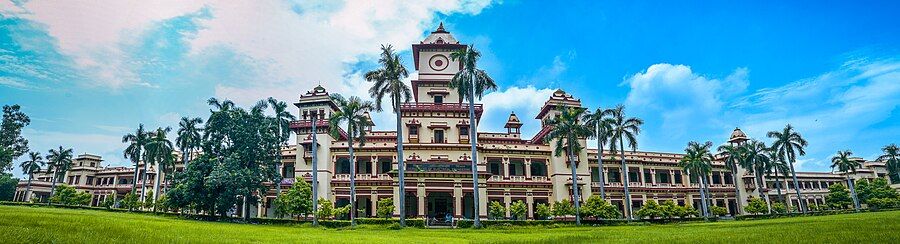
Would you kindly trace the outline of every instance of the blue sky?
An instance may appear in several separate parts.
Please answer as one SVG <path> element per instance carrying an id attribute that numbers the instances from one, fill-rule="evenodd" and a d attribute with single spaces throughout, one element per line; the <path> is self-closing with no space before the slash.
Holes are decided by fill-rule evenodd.
<path id="1" fill-rule="evenodd" d="M 800 170 L 827 171 L 829 158 L 836 150 L 851 149 L 857 155 L 872 159 L 878 155 L 880 147 L 900 139 L 900 30 L 896 14 L 900 9 L 897 1 L 871 2 L 801 1 L 750 3 L 595 1 L 573 2 L 540 1 L 290 2 L 118 1 L 56 2 L 34 1 L 0 1 L 0 104 L 19 103 L 34 121 L 25 131 L 33 149 L 43 151 L 59 145 L 76 148 L 76 152 L 102 155 L 111 165 L 123 165 L 121 136 L 142 123 L 150 127 L 175 126 L 180 116 L 208 116 L 207 97 L 231 98 L 244 106 L 270 96 L 290 101 L 320 83 L 331 91 L 352 95 L 364 95 L 367 87 L 360 74 L 376 66 L 379 44 L 394 44 L 412 70 L 410 48 L 441 22 L 463 43 L 473 44 L 485 54 L 481 64 L 499 83 L 500 89 L 483 98 L 488 107 L 481 130 L 500 131 L 509 111 L 530 119 L 553 90 L 560 88 L 575 95 L 591 108 L 625 104 L 630 115 L 643 118 L 646 123 L 639 142 L 640 150 L 680 152 L 689 140 L 723 142 L 735 127 L 740 127 L 752 137 L 767 141 L 765 133 L 791 123 L 810 141 L 809 152 L 799 163 Z M 379 128 L 390 129 L 394 121 L 389 113 L 374 116 Z M 530 136 L 537 130 L 538 120 L 526 120 L 524 132 Z"/>

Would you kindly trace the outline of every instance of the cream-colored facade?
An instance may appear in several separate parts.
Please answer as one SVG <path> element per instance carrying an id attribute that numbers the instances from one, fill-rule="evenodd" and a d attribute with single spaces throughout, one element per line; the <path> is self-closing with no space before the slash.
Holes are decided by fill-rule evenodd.
<path id="1" fill-rule="evenodd" d="M 467 48 L 441 26 L 424 40 L 412 45 L 414 64 L 419 76 L 412 79 L 413 101 L 401 105 L 404 147 L 406 212 L 411 217 L 443 217 L 449 214 L 457 218 L 474 218 L 474 204 L 479 204 L 479 216 L 486 217 L 489 202 L 496 201 L 508 206 L 518 200 L 528 205 L 527 217 L 533 218 L 535 205 L 573 198 L 571 164 L 563 157 L 553 155 L 554 144 L 545 142 L 545 137 L 550 128 L 544 124 L 536 135 L 522 135 L 520 129 L 523 123 L 538 123 L 556 115 L 563 106 L 582 107 L 581 101 L 561 90 L 554 92 L 540 109 L 539 114 L 529 122 L 511 113 L 505 126 L 506 132 L 477 132 L 477 181 L 473 182 L 470 148 L 468 106 L 449 85 L 450 80 L 460 68 L 460 63 L 449 58 L 452 51 Z M 317 170 L 318 194 L 340 206 L 350 203 L 350 167 L 355 167 L 357 206 L 368 216 L 375 216 L 377 200 L 385 198 L 394 198 L 395 216 L 399 216 L 399 190 L 396 142 L 397 131 L 377 131 L 369 128 L 364 145 L 354 145 L 355 164 L 350 164 L 347 135 L 333 137 L 327 134 L 328 124 L 325 120 L 337 108 L 326 89 L 320 86 L 302 94 L 296 103 L 298 120 L 290 124 L 297 136 L 296 146 L 284 147 L 281 188 L 286 189 L 296 180 L 312 181 L 312 172 Z M 630 151 L 625 153 L 633 209 L 637 210 L 646 201 L 672 200 L 679 204 L 700 205 L 699 183 L 677 166 L 682 155 L 677 153 Z M 608 200 L 625 212 L 621 160 L 605 151 L 600 161 L 597 149 L 586 149 L 577 155 L 575 164 L 581 200 L 599 194 L 602 185 Z M 734 176 L 730 167 L 717 159 L 708 178 L 711 204 L 727 208 L 731 214 L 739 214 L 749 196 L 767 195 L 775 202 L 779 197 L 774 177 L 764 177 L 766 188 L 756 189 L 754 176 L 739 168 Z M 121 196 L 130 191 L 134 176 L 133 168 L 119 167 L 101 167 L 101 158 L 91 155 L 81 155 L 74 162 L 79 165 L 65 175 L 66 183 L 94 195 L 94 206 L 113 193 Z M 844 175 L 829 173 L 797 172 L 804 200 L 812 205 L 824 203 L 828 184 L 844 184 Z M 864 161 L 864 167 L 851 175 L 855 180 L 887 176 L 883 161 Z M 32 183 L 33 198 L 45 199 L 49 193 L 49 176 L 40 173 Z M 276 193 L 271 189 L 263 202 L 249 214 L 260 216 L 275 216 L 270 204 Z M 796 204 L 796 196 L 789 178 L 780 177 L 782 195 Z M 750 139 L 736 128 L 727 143 L 739 144 Z M 18 201 L 28 201 L 25 191 L 26 182 L 21 180 L 15 196 Z M 476 124 L 480 119 L 484 107 L 476 103 Z M 153 174 L 149 176 L 146 189 L 152 189 Z M 317 151 L 312 152 L 313 136 L 318 145 Z M 313 153 L 317 159 L 317 169 L 312 168 Z M 473 192 L 473 184 L 479 184 L 479 192 Z M 312 132 L 312 123 L 316 123 L 318 133 Z M 480 202 L 473 202 L 474 194 L 478 194 Z M 157 171 L 151 166 L 148 174 Z"/>

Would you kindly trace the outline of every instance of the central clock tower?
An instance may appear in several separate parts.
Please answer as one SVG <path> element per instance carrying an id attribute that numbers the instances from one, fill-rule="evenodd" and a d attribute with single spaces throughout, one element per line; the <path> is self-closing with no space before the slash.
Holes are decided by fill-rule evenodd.
<path id="1" fill-rule="evenodd" d="M 414 98 L 417 103 L 457 103 L 461 102 L 459 97 L 456 91 L 449 88 L 449 83 L 452 78 L 461 68 L 461 62 L 452 60 L 451 53 L 457 50 L 464 49 L 468 46 L 459 43 L 444 27 L 442 22 L 439 27 L 418 44 L 413 44 L 412 49 L 415 68 L 418 73 L 418 79 L 412 81 Z"/>

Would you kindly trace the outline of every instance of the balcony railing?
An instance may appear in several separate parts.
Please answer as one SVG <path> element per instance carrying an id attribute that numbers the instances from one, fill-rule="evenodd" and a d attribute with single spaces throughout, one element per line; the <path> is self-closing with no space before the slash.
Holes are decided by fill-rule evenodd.
<path id="1" fill-rule="evenodd" d="M 488 179 L 488 181 L 502 181 L 502 176 L 500 175 L 491 175 Z"/>
<path id="2" fill-rule="evenodd" d="M 532 181 L 545 182 L 549 181 L 549 178 L 546 176 L 532 176 Z"/>
<path id="3" fill-rule="evenodd" d="M 337 180 L 344 180 L 348 181 L 350 178 L 350 174 L 336 174 L 335 176 L 334 174 L 334 179 Z"/>
<path id="4" fill-rule="evenodd" d="M 469 107 L 467 103 L 405 103 L 400 106 L 400 111 L 415 110 L 442 111 L 447 112 L 467 112 Z M 475 104 L 474 109 L 478 112 L 482 111 L 482 104 Z"/>
<path id="5" fill-rule="evenodd" d="M 510 181 L 515 182 L 522 182 L 526 181 L 526 177 L 524 176 L 510 176 Z"/>
<path id="6" fill-rule="evenodd" d="M 642 187 L 643 185 L 643 183 L 641 182 L 629 182 L 629 187 Z"/>

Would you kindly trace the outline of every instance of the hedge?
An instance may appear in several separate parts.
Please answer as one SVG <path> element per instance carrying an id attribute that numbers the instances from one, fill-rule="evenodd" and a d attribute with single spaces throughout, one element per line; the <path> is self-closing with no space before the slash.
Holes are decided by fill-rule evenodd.
<path id="1" fill-rule="evenodd" d="M 606 226 L 629 225 L 643 225 L 652 223 L 655 224 L 682 222 L 715 221 L 715 219 L 706 220 L 702 218 L 688 218 L 684 219 L 643 219 L 630 221 L 621 219 L 584 219 L 580 222 L 584 225 L 593 226 Z M 481 220 L 482 227 L 486 228 L 493 227 L 524 226 L 530 226 L 551 227 L 569 225 L 575 225 L 575 220 L 529 220 L 525 221 L 519 220 Z M 473 220 L 463 219 L 465 220 L 457 220 L 457 228 L 472 228 L 474 224 Z"/>

